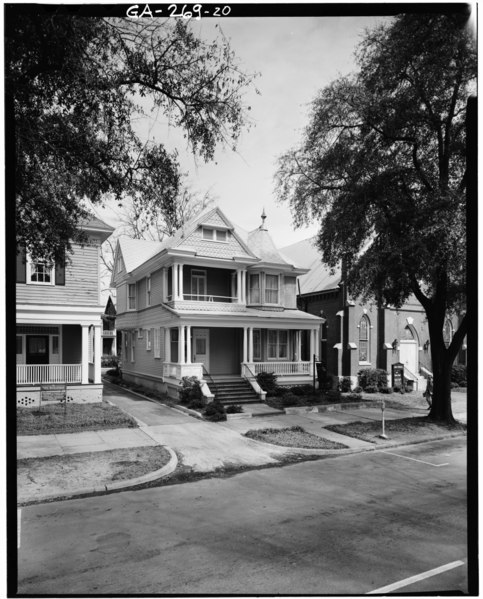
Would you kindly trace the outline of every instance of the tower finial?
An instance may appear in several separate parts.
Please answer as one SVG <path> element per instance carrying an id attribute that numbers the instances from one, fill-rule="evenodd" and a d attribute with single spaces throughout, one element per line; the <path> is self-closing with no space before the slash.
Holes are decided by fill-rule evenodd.
<path id="1" fill-rule="evenodd" d="M 265 209 L 263 207 L 263 211 L 261 216 L 262 222 L 260 226 L 260 230 L 268 230 L 265 227 L 265 220 L 267 217 L 265 213 Z"/>

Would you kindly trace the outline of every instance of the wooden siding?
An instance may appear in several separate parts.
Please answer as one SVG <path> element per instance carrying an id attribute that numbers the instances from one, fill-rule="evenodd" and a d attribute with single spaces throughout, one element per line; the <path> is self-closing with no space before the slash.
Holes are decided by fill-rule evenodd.
<path id="1" fill-rule="evenodd" d="M 65 285 L 59 286 L 16 283 L 16 297 L 17 303 L 36 304 L 70 305 L 80 305 L 99 306 L 99 245 L 87 245 L 83 247 L 73 243 L 74 252 L 71 256 L 71 263 L 66 264 Z"/>
<path id="2" fill-rule="evenodd" d="M 296 277 L 283 277 L 284 292 L 282 295 L 282 300 L 284 307 L 289 308 L 296 308 Z"/>
<path id="3" fill-rule="evenodd" d="M 121 283 L 117 288 L 117 315 L 126 312 L 127 308 L 127 290 L 128 288 L 126 283 Z"/>
<path id="4" fill-rule="evenodd" d="M 163 269 L 158 269 L 151 274 L 151 305 L 153 306 L 161 303 L 163 296 Z"/>

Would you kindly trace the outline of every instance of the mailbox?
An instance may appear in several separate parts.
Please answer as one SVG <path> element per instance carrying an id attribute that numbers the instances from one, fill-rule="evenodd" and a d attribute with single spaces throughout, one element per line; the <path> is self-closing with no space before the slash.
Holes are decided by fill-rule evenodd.
<path id="1" fill-rule="evenodd" d="M 392 387 L 396 387 L 403 388 L 404 386 L 404 364 L 399 362 L 392 365 Z"/>

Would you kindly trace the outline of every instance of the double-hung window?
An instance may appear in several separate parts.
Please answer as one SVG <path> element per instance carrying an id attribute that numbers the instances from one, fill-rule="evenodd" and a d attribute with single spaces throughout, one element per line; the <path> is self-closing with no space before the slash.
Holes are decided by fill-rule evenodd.
<path id="1" fill-rule="evenodd" d="M 191 296 L 193 300 L 198 301 L 202 301 L 206 300 L 207 286 L 207 274 L 205 270 L 192 269 L 191 274 Z"/>
<path id="2" fill-rule="evenodd" d="M 128 284 L 128 309 L 131 310 L 135 310 L 136 308 L 136 285 L 135 283 L 133 284 Z"/>
<path id="3" fill-rule="evenodd" d="M 288 356 L 288 331 L 284 330 L 268 330 L 268 359 L 286 359 Z"/>
<path id="4" fill-rule="evenodd" d="M 202 235 L 203 239 L 213 241 L 226 242 L 228 235 L 226 230 L 212 229 L 203 227 L 203 231 Z"/>
<path id="5" fill-rule="evenodd" d="M 265 303 L 276 304 L 279 302 L 279 279 L 278 275 L 269 275 L 267 274 L 265 278 Z"/>
<path id="6" fill-rule="evenodd" d="M 260 303 L 260 274 L 250 274 L 249 279 L 249 285 L 250 303 Z"/>
<path id="7" fill-rule="evenodd" d="M 261 330 L 259 329 L 254 329 L 253 332 L 253 359 L 259 361 L 261 361 L 262 358 L 261 353 Z"/>

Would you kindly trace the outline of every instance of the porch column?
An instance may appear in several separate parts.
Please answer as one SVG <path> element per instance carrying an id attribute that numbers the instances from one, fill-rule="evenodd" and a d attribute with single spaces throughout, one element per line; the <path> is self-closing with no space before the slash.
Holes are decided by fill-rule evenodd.
<path id="1" fill-rule="evenodd" d="M 312 328 L 310 331 L 310 361 L 312 361 L 314 353 L 315 353 L 315 332 Z"/>
<path id="2" fill-rule="evenodd" d="M 242 303 L 246 303 L 247 300 L 246 295 L 246 277 L 247 273 L 246 270 L 242 270 L 244 271 L 241 271 L 241 291 Z"/>
<path id="3" fill-rule="evenodd" d="M 248 359 L 249 363 L 253 363 L 253 327 L 249 327 L 248 330 L 248 348 L 249 354 Z"/>
<path id="4" fill-rule="evenodd" d="M 243 327 L 243 362 L 247 362 L 248 355 L 247 340 L 247 326 Z"/>
<path id="5" fill-rule="evenodd" d="M 114 334 L 111 349 L 111 354 L 115 356 L 117 356 L 117 333 L 116 329 L 113 330 Z"/>
<path id="6" fill-rule="evenodd" d="M 88 325 L 82 325 L 82 337 L 81 372 L 81 384 L 88 384 L 88 378 L 89 370 L 88 357 L 89 335 L 89 329 Z"/>
<path id="7" fill-rule="evenodd" d="M 170 338 L 170 328 L 166 327 L 164 329 L 164 361 L 167 362 L 171 362 L 171 355 L 170 347 L 171 349 Z"/>
<path id="8" fill-rule="evenodd" d="M 296 333 L 296 359 L 297 361 L 301 361 L 301 330 L 297 330 Z"/>
<path id="9" fill-rule="evenodd" d="M 162 270 L 162 301 L 164 304 L 167 300 L 168 288 L 168 270 L 165 266 Z"/>
<path id="10" fill-rule="evenodd" d="M 236 271 L 237 277 L 237 301 L 238 303 L 242 303 L 242 271 L 238 270 Z"/>
<path id="11" fill-rule="evenodd" d="M 178 351 L 178 363 L 181 364 L 185 364 L 185 345 L 184 332 L 185 328 L 182 324 L 178 328 L 179 332 Z"/>
<path id="12" fill-rule="evenodd" d="M 175 302 L 178 298 L 178 264 L 176 263 L 172 265 L 172 298 Z"/>
<path id="13" fill-rule="evenodd" d="M 186 362 L 187 364 L 191 364 L 191 325 L 187 325 L 186 328 Z"/>
<path id="14" fill-rule="evenodd" d="M 101 326 L 94 326 L 94 384 L 100 384 L 101 382 L 101 330 Z"/>
<path id="15" fill-rule="evenodd" d="M 178 285 L 179 299 L 182 300 L 184 299 L 183 279 L 183 264 L 179 264 L 178 266 L 179 272 L 179 281 Z"/>

